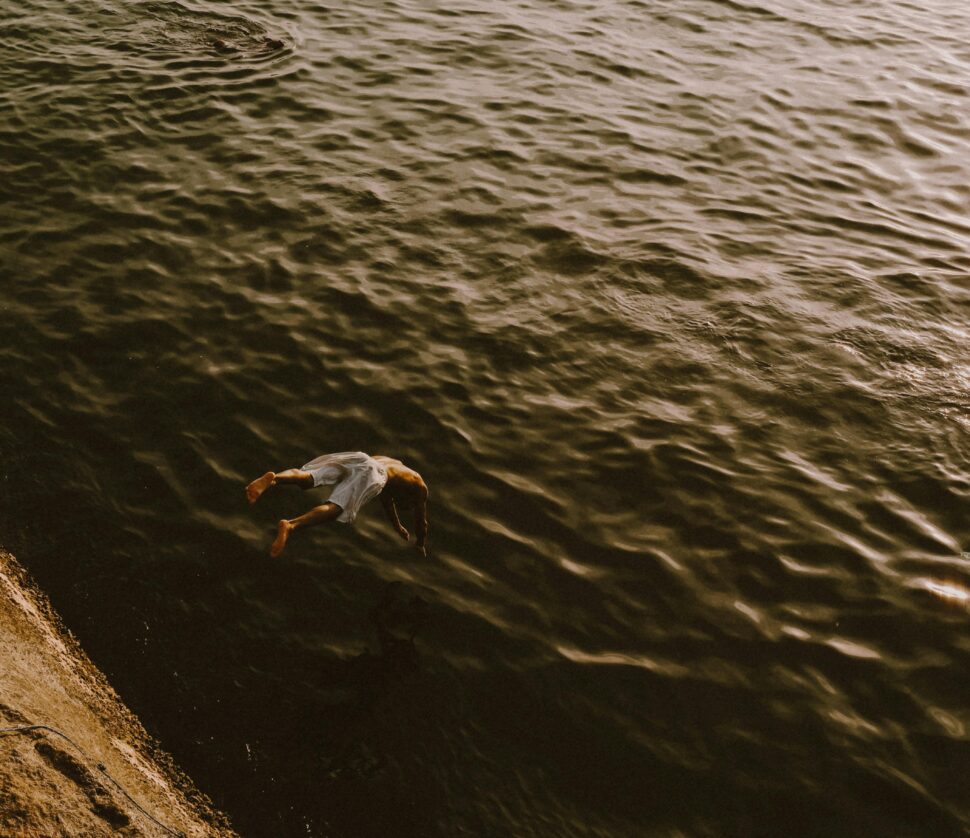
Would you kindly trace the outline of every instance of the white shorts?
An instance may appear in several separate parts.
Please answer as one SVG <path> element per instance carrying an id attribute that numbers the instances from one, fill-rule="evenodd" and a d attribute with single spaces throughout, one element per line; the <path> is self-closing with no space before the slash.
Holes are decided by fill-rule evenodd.
<path id="1" fill-rule="evenodd" d="M 380 493 L 387 481 L 387 473 L 383 466 L 364 452 L 343 452 L 321 455 L 303 466 L 301 470 L 310 473 L 313 477 L 315 487 L 332 486 L 329 496 L 329 501 L 341 507 L 342 511 L 336 520 L 351 524 L 356 518 L 361 507 Z"/>

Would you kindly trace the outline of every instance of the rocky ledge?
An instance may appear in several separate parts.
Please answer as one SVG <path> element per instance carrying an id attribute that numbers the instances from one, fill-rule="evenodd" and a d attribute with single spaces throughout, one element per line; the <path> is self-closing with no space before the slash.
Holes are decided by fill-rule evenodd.
<path id="1" fill-rule="evenodd" d="M 0 835 L 18 838 L 77 838 L 81 836 L 183 836 L 194 838 L 228 838 L 235 835 L 224 816 L 216 810 L 151 738 L 62 624 L 43 595 L 12 556 L 0 550 Z"/>

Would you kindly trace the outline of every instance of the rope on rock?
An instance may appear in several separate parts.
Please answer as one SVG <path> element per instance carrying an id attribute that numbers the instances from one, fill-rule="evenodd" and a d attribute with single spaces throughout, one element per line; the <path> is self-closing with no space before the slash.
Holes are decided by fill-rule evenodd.
<path id="1" fill-rule="evenodd" d="M 96 767 L 123 795 L 135 807 L 146 817 L 168 834 L 180 838 L 186 838 L 184 833 L 169 827 L 154 817 L 132 797 L 116 779 L 110 775 L 104 763 L 97 762 Z M 37 724 L 31 724 L 7 728 L 0 728 L 0 735 L 21 734 L 39 730 L 48 732 L 60 737 L 73 746 L 88 762 L 92 762 L 87 752 L 72 739 L 61 731 L 49 725 Z"/>

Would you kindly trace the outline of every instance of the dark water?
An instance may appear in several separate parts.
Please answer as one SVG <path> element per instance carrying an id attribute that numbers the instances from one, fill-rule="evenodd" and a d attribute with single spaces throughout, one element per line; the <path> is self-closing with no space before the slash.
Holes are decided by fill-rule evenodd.
<path id="1" fill-rule="evenodd" d="M 961 835 L 970 831 L 970 603 L 970 6 L 946 0 L 751 0 L 271 3 L 0 0 L 0 477 L 0 540 L 20 555 L 129 704 L 246 836 Z M 277 518 L 308 509 L 310 497 L 281 490 L 248 510 L 241 489 L 250 478 L 331 450 L 396 454 L 425 475 L 432 492 L 430 560 L 396 542 L 374 503 L 353 526 L 301 532 L 279 562 L 265 557 Z"/>

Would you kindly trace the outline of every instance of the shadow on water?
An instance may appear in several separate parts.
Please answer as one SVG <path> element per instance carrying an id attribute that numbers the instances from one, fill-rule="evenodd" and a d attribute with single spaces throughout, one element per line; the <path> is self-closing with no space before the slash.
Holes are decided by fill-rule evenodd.
<path id="1" fill-rule="evenodd" d="M 245 736 L 225 730 L 217 736 L 236 739 L 246 759 L 226 762 L 222 769 L 236 774 L 229 780 L 249 787 L 253 803 L 245 828 L 253 834 L 363 835 L 400 833 L 402 822 L 408 822 L 407 834 L 420 834 L 431 826 L 421 823 L 422 809 L 414 809 L 417 797 L 407 786 L 402 770 L 410 756 L 400 751 L 402 742 L 388 732 L 404 729 L 413 689 L 422 676 L 421 662 L 414 640 L 431 618 L 428 601 L 410 593 L 399 582 L 390 582 L 366 616 L 367 648 L 357 655 L 320 661 L 317 655 L 306 655 L 301 663 L 293 659 L 291 674 L 278 678 L 287 668 L 277 667 L 274 673 L 256 672 L 245 688 L 247 711 L 231 715 L 251 720 Z M 294 820 L 302 821 L 307 831 L 294 830 Z M 430 817 L 434 807 L 423 810 Z"/>
<path id="2" fill-rule="evenodd" d="M 319 706 L 320 717 L 317 729 L 326 732 L 328 775 L 332 777 L 360 773 L 362 766 L 359 759 L 360 725 L 366 727 L 369 716 L 389 692 L 419 672 L 419 656 L 414 642 L 417 634 L 427 623 L 429 617 L 428 602 L 417 596 L 408 597 L 401 583 L 392 582 L 387 585 L 381 598 L 368 615 L 377 647 L 376 651 L 367 650 L 343 662 L 342 670 L 329 688 L 336 701 L 322 701 Z M 338 729 L 333 731 L 335 714 L 343 720 Z"/>

